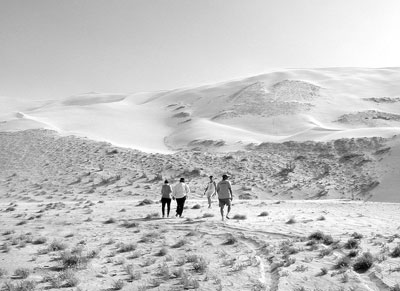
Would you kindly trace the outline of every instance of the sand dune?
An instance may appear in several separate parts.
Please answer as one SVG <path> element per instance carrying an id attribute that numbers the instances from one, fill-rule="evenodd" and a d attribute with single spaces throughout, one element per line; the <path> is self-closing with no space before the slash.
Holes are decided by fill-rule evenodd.
<path id="1" fill-rule="evenodd" d="M 75 134 L 151 152 L 164 152 L 184 147 L 194 140 L 224 140 L 227 147 L 232 147 L 238 144 L 285 141 L 290 140 L 329 140 L 345 137 L 382 136 L 387 137 L 398 132 L 400 109 L 399 97 L 400 93 L 400 86 L 397 81 L 400 76 L 400 68 L 365 69 L 357 68 L 329 68 L 325 69 L 296 69 L 269 73 L 248 78 L 215 84 L 167 91 L 151 92 L 136 94 L 109 94 L 92 92 L 67 98 L 62 100 L 27 106 L 19 102 L 15 102 L 2 110 L 0 117 L 8 125 L 2 124 L 3 130 L 27 128 L 53 128 L 64 134 Z M 19 111 L 31 117 L 35 122 L 17 122 L 7 111 Z M 329 129 L 336 130 L 334 134 Z"/>

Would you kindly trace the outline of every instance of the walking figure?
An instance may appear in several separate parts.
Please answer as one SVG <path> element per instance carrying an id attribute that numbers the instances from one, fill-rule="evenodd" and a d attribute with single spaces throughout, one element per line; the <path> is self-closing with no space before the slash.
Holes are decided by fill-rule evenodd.
<path id="1" fill-rule="evenodd" d="M 172 194 L 172 196 L 175 201 L 176 198 L 177 206 L 176 213 L 176 217 L 182 217 L 183 210 L 185 202 L 187 198 L 187 196 L 190 192 L 189 186 L 185 183 L 185 179 L 184 178 L 180 178 L 180 182 L 174 186 Z"/>
<path id="2" fill-rule="evenodd" d="M 165 180 L 163 186 L 162 184 L 161 193 L 162 212 L 162 216 L 164 219 L 165 215 L 165 206 L 167 206 L 167 217 L 169 217 L 170 212 L 171 198 L 172 188 L 168 181 L 169 180 Z"/>
<path id="3" fill-rule="evenodd" d="M 233 195 L 230 181 L 228 181 L 229 176 L 225 174 L 224 174 L 221 181 L 217 184 L 217 190 L 219 202 L 220 211 L 222 219 L 223 221 L 224 219 L 224 206 L 227 205 L 227 211 L 226 218 L 230 220 L 229 214 L 231 210 L 231 202 L 233 199 Z"/>
<path id="4" fill-rule="evenodd" d="M 206 195 L 208 200 L 208 208 L 211 208 L 212 200 L 211 198 L 215 196 L 216 192 L 216 187 L 217 189 L 216 183 L 213 179 L 213 176 L 210 176 L 209 178 L 210 180 L 207 185 L 204 192 L 203 196 Z"/>

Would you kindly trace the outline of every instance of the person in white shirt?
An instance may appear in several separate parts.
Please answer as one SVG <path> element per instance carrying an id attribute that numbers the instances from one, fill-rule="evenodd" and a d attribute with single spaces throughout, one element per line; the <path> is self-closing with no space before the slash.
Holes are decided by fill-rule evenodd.
<path id="1" fill-rule="evenodd" d="M 212 200 L 211 198 L 216 195 L 216 187 L 217 189 L 216 183 L 213 179 L 213 176 L 210 176 L 209 178 L 210 180 L 207 185 L 205 189 L 204 195 L 202 196 L 207 195 L 208 203 L 208 208 L 211 208 Z"/>
<path id="2" fill-rule="evenodd" d="M 175 198 L 177 203 L 176 216 L 182 217 L 183 210 L 184 206 L 187 196 L 190 192 L 189 186 L 185 183 L 185 179 L 184 178 L 180 178 L 180 182 L 173 187 L 173 189 L 172 196 L 175 201 Z"/>

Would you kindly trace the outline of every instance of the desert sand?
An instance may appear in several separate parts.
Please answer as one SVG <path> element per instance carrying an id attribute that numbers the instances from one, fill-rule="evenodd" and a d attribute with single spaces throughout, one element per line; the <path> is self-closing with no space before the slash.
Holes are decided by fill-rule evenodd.
<path id="1" fill-rule="evenodd" d="M 3 97 L 0 118 L 0 286 L 5 290 L 330 290 L 400 290 L 399 183 L 400 141 L 399 137 L 400 93 L 398 68 L 370 69 L 337 68 L 333 69 L 289 70 L 206 86 L 136 94 L 105 94 L 93 92 L 60 100 L 21 102 Z M 230 219 L 222 222 L 216 198 L 209 210 L 203 193 L 210 174 L 219 179 L 223 173 L 230 173 L 234 196 Z M 175 201 L 169 218 L 161 218 L 160 189 L 165 178 L 174 184 L 184 176 L 191 189 L 182 218 L 175 218 Z"/>

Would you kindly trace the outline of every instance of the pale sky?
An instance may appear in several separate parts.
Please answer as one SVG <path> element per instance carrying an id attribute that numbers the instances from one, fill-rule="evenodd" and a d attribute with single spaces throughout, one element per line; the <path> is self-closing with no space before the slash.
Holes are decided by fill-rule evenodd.
<path id="1" fill-rule="evenodd" d="M 55 99 L 91 91 L 124 93 L 129 92 L 151 91 L 211 83 L 287 68 L 348 67 L 400 67 L 400 0 L 62 0 L 0 0 L 0 96 L 36 99 Z"/>

